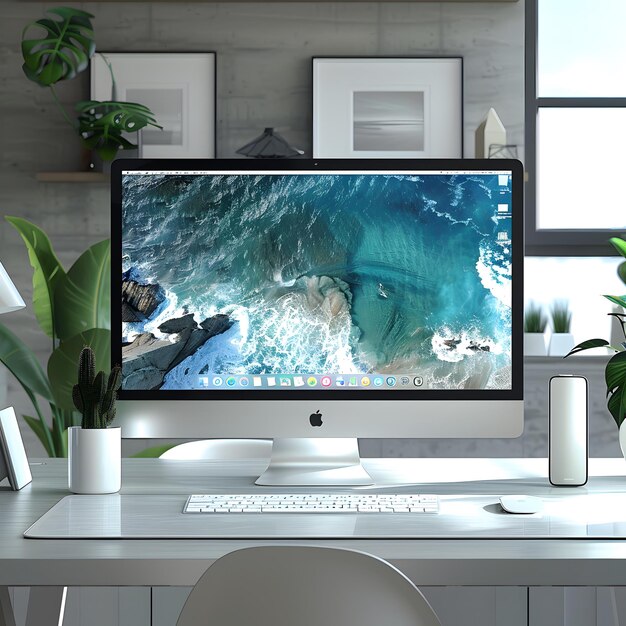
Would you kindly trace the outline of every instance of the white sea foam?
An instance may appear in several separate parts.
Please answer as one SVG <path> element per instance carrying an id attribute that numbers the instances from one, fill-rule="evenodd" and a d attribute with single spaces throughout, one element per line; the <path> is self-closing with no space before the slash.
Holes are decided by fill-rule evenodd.
<path id="1" fill-rule="evenodd" d="M 484 351 L 470 348 L 470 346 L 487 347 L 490 354 L 498 355 L 503 353 L 503 347 L 491 338 L 485 337 L 475 328 L 462 329 L 454 331 L 449 326 L 444 326 L 437 330 L 433 335 L 431 341 L 431 347 L 433 352 L 440 361 L 455 362 L 460 362 L 469 356 L 473 356 Z M 445 341 L 453 341 L 458 342 L 452 347 L 446 344 Z"/>
<path id="2" fill-rule="evenodd" d="M 505 307 L 510 311 L 512 298 L 511 281 L 511 266 L 510 261 L 506 261 L 502 255 L 485 246 L 480 246 L 479 258 L 476 264 L 476 269 L 482 285 Z"/>

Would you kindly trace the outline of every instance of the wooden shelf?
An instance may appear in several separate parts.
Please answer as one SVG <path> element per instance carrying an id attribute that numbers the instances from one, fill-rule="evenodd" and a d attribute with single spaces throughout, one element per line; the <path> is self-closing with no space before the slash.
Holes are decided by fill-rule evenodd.
<path id="1" fill-rule="evenodd" d="M 36 179 L 41 182 L 56 182 L 85 183 L 108 183 L 110 179 L 110 175 L 99 172 L 91 171 L 78 171 L 74 172 L 40 172 L 36 174 Z"/>

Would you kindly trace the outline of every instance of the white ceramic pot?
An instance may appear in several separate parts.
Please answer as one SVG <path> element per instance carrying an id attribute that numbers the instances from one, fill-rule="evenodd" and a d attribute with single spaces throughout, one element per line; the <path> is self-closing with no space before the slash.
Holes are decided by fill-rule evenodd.
<path id="1" fill-rule="evenodd" d="M 80 427 L 69 427 L 68 432 L 68 479 L 70 491 L 77 494 L 98 494 L 115 493 L 121 489 L 121 428 L 91 429 L 84 429 Z"/>
<path id="2" fill-rule="evenodd" d="M 543 333 L 524 333 L 524 355 L 529 356 L 543 356 L 547 355 L 545 336 Z"/>
<path id="3" fill-rule="evenodd" d="M 574 346 L 574 339 L 572 333 L 553 333 L 550 340 L 549 349 L 549 356 L 565 356 Z"/>

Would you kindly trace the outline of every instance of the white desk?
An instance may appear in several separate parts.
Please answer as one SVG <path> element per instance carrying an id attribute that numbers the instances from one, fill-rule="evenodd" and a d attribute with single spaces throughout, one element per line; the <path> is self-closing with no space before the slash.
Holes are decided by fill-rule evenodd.
<path id="1" fill-rule="evenodd" d="M 213 561 L 232 550 L 247 546 L 273 543 L 277 541 L 243 540 L 40 540 L 22 538 L 24 530 L 67 494 L 66 460 L 46 459 L 43 465 L 33 465 L 33 483 L 17 493 L 0 486 L 0 586 L 192 586 Z M 485 539 L 305 540 L 289 541 L 298 544 L 313 543 L 354 548 L 377 555 L 393 563 L 419 586 L 618 586 L 626 584 L 626 540 L 618 539 L 521 539 L 493 540 Z M 394 484 L 412 482 L 418 492 L 446 494 L 459 493 L 493 495 L 494 504 L 502 493 L 524 493 L 546 497 L 564 494 L 623 493 L 626 489 L 626 462 L 622 459 L 590 459 L 590 482 L 583 488 L 556 488 L 548 485 L 546 459 L 371 459 L 363 461 L 367 470 L 392 492 Z M 252 486 L 253 480 L 263 469 L 263 462 L 168 461 L 128 458 L 123 465 L 123 494 L 183 494 L 219 491 L 235 493 Z"/>

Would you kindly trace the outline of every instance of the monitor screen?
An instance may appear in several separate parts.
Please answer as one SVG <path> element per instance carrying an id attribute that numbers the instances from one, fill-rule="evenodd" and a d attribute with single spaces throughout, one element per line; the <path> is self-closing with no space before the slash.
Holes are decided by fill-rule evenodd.
<path id="1" fill-rule="evenodd" d="M 174 161 L 120 166 L 118 227 L 121 262 L 117 279 L 121 298 L 119 347 L 123 373 L 122 397 L 261 398 L 506 398 L 521 397 L 521 368 L 514 365 L 515 331 L 521 321 L 513 312 L 512 272 L 514 251 L 513 224 L 521 207 L 514 197 L 513 176 L 517 162 L 457 162 L 381 161 L 261 163 L 212 161 L 210 167 L 186 167 Z"/>

